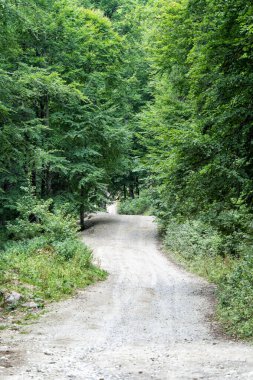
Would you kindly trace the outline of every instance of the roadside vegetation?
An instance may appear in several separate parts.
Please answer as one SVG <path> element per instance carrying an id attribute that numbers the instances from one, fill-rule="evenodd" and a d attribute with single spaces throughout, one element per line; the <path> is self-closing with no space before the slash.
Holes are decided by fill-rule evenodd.
<path id="1" fill-rule="evenodd" d="M 200 222 L 193 221 L 180 224 L 179 222 L 174 221 L 168 224 L 164 237 L 164 246 L 171 255 L 188 269 L 217 285 L 217 293 L 218 303 L 217 316 L 227 332 L 232 335 L 244 338 L 252 338 L 253 320 L 253 288 L 252 284 L 253 274 L 253 259 L 250 251 L 239 256 L 228 254 L 223 254 L 225 245 L 222 236 L 216 231 Z"/>
<path id="2" fill-rule="evenodd" d="M 120 201 L 117 208 L 119 214 L 128 215 L 151 215 L 152 211 L 151 210 L 151 198 L 146 191 L 142 191 L 140 195 L 135 197 L 136 198 L 129 198 L 120 200 Z"/>
<path id="3" fill-rule="evenodd" d="M 68 216 L 64 210 L 58 210 L 50 209 L 52 205 L 52 200 L 43 201 L 39 200 L 31 193 L 31 189 L 25 189 L 26 193 L 17 205 L 19 216 L 14 222 L 8 224 L 6 233 L 9 238 L 4 250 L 0 251 L 0 306 L 4 313 L 16 309 L 20 311 L 35 312 L 43 308 L 45 303 L 63 298 L 74 293 L 78 288 L 82 288 L 96 281 L 106 278 L 106 272 L 92 265 L 92 253 L 79 239 L 76 221 L 72 216 Z"/>

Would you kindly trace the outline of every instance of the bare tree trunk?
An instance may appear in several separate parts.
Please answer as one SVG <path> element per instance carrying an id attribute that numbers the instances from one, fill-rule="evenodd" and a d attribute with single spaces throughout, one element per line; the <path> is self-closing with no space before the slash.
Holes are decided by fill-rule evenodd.
<path id="1" fill-rule="evenodd" d="M 133 184 L 130 184 L 129 189 L 129 194 L 132 199 L 134 199 L 135 198 L 134 193 L 134 188 Z"/>

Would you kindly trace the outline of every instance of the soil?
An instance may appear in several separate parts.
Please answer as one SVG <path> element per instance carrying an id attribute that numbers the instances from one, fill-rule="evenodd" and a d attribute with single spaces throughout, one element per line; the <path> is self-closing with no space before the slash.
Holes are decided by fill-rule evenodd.
<path id="1" fill-rule="evenodd" d="M 35 323 L 18 331 L 1 331 L 0 348 L 0 379 L 42 379 L 124 380 L 219 379 L 253 379 L 253 347 L 247 344 L 226 339 L 213 328 L 213 286 L 186 271 L 172 262 L 161 252 L 157 235 L 157 229 L 152 217 L 146 216 L 124 216 L 116 214 L 115 207 L 111 206 L 106 213 L 97 215 L 92 218 L 93 226 L 82 233 L 83 241 L 93 249 L 95 262 L 99 264 L 110 273 L 108 279 L 81 291 L 73 298 L 50 306 L 48 312 Z"/>

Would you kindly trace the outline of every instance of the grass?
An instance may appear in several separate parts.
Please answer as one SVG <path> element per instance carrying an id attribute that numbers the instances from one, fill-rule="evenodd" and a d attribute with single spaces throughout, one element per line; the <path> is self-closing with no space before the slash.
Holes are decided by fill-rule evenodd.
<path id="1" fill-rule="evenodd" d="M 224 258 L 219 256 L 215 257 L 206 257 L 200 256 L 202 257 L 186 258 L 178 252 L 170 252 L 170 255 L 178 262 L 191 272 L 199 276 L 204 278 L 210 282 L 217 284 L 224 279 L 224 277 L 230 273 L 236 264 L 235 260 L 231 258 Z"/>
<path id="2" fill-rule="evenodd" d="M 10 247 L 0 254 L 0 306 L 7 312 L 16 309 L 26 309 L 21 305 L 27 302 L 32 301 L 36 303 L 39 308 L 43 308 L 45 302 L 56 301 L 71 295 L 78 289 L 85 287 L 95 282 L 106 278 L 106 272 L 94 266 L 91 262 L 92 257 L 91 252 L 84 244 L 79 241 L 75 242 L 75 251 L 71 257 L 67 259 L 63 256 L 58 254 L 57 249 L 51 245 L 43 245 L 41 239 L 35 239 L 25 242 L 14 243 Z M 5 295 L 15 290 L 22 295 L 21 301 L 14 305 L 8 305 L 5 301 Z"/>

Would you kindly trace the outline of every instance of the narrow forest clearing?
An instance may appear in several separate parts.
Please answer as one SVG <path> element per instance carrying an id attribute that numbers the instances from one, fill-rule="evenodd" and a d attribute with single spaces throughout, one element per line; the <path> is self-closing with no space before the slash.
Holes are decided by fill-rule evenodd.
<path id="1" fill-rule="evenodd" d="M 218 336 L 213 327 L 212 319 L 213 307 L 213 287 L 202 280 L 186 272 L 171 262 L 159 251 L 156 227 L 151 216 L 124 216 L 114 214 L 112 209 L 109 214 L 100 214 L 94 217 L 94 226 L 83 233 L 83 241 L 93 248 L 96 259 L 110 274 L 107 280 L 82 291 L 74 298 L 51 306 L 50 310 L 31 326 L 23 328 L 23 333 L 12 331 L 1 331 L 0 379 L 81 379 L 85 380 L 134 379 L 156 380 L 179 379 L 253 379 L 253 347 L 246 344 L 230 341 Z"/>

